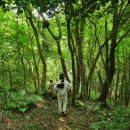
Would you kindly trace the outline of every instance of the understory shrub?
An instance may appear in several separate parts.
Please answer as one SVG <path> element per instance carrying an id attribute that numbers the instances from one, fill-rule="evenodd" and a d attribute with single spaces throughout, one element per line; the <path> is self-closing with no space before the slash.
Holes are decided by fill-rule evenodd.
<path id="1" fill-rule="evenodd" d="M 91 125 L 92 130 L 129 130 L 130 128 L 130 109 L 128 107 L 122 106 L 117 106 L 119 107 L 115 107 L 112 112 L 110 112 L 101 116 L 100 114 L 101 119 L 102 120 Z"/>
<path id="2" fill-rule="evenodd" d="M 57 99 L 57 98 L 56 94 L 53 93 L 49 91 L 45 91 L 42 95 L 45 99 Z"/>
<path id="3" fill-rule="evenodd" d="M 8 94 L 8 98 L 6 99 L 5 108 L 5 109 L 10 110 L 15 110 L 23 113 L 27 111 L 33 107 L 36 106 L 37 101 L 38 102 L 42 102 L 42 97 L 38 96 L 40 95 L 31 94 L 31 95 L 26 93 L 24 90 L 18 90 L 20 91 L 13 92 L 9 92 Z"/>

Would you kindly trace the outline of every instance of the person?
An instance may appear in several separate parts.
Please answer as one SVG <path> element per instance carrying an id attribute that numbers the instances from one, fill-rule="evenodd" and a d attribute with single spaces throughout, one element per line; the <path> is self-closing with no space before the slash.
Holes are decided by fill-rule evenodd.
<path id="1" fill-rule="evenodd" d="M 69 92 L 71 88 L 71 84 L 66 80 L 65 81 L 65 76 L 62 72 L 59 76 L 59 82 L 58 80 L 54 86 L 54 90 L 57 94 L 58 107 L 60 115 L 66 117 L 67 116 L 66 112 L 68 100 L 68 92 Z"/>
<path id="2" fill-rule="evenodd" d="M 51 93 L 53 93 L 53 89 L 54 85 L 53 80 L 50 80 L 50 83 L 48 89 Z"/>
<path id="3" fill-rule="evenodd" d="M 51 99 L 53 99 L 54 95 L 54 85 L 53 80 L 50 80 L 50 83 L 48 89 L 50 96 Z"/>

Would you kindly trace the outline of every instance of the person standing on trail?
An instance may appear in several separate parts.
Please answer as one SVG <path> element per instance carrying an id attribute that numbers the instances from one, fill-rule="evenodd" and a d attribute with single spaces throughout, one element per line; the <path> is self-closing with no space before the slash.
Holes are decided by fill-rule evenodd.
<path id="1" fill-rule="evenodd" d="M 48 90 L 50 94 L 50 98 L 53 99 L 54 95 L 54 85 L 53 80 L 50 80 L 50 84 L 49 85 Z"/>
<path id="2" fill-rule="evenodd" d="M 50 83 L 48 89 L 51 93 L 53 93 L 53 89 L 54 85 L 53 80 L 50 80 Z"/>
<path id="3" fill-rule="evenodd" d="M 54 90 L 57 94 L 58 106 L 60 115 L 66 117 L 67 115 L 66 116 L 66 111 L 68 100 L 68 92 L 69 92 L 71 88 L 71 84 L 66 80 L 65 81 L 65 77 L 63 73 L 62 72 L 59 76 L 59 82 L 58 80 L 54 86 Z"/>

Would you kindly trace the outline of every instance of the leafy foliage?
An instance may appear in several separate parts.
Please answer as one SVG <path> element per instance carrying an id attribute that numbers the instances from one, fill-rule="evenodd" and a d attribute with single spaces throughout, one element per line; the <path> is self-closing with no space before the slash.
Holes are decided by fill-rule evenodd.
<path id="1" fill-rule="evenodd" d="M 15 92 L 10 92 L 8 93 L 8 97 L 5 105 L 5 109 L 14 110 L 18 110 L 18 111 L 23 113 L 25 112 L 36 105 L 37 102 L 42 102 L 42 98 L 40 96 L 36 95 L 32 94 L 34 95 L 30 95 L 26 94 L 24 90 L 20 90 Z"/>
<path id="2" fill-rule="evenodd" d="M 100 112 L 100 118 L 102 121 L 97 122 L 93 124 L 92 124 L 91 128 L 95 130 L 101 129 L 106 130 L 126 130 L 130 128 L 130 112 L 129 108 L 121 106 L 119 107 L 117 107 L 113 109 L 112 114 L 111 112 L 106 114 L 102 114 L 102 116 Z"/>
<path id="3" fill-rule="evenodd" d="M 118 33 L 118 36 L 116 40 L 122 42 L 119 46 L 119 54 L 115 52 L 116 56 L 120 57 L 120 66 L 119 70 L 117 70 L 118 64 L 116 63 L 115 68 L 116 72 L 120 70 L 120 77 L 122 77 L 122 80 L 119 81 L 120 88 L 123 78 L 124 72 L 122 71 L 124 59 L 124 56 L 121 57 L 118 55 L 124 55 L 125 51 L 127 56 L 126 58 L 129 59 L 128 56 L 130 46 L 129 41 L 129 9 L 129 5 L 125 4 L 121 7 L 121 1 L 115 0 L 27 0 L 0 0 L 0 6 L 3 8 L 0 11 L 1 20 L 0 21 L 1 24 L 0 35 L 1 48 L 0 57 L 1 62 L 0 67 L 1 70 L 0 75 L 0 87 L 6 89 L 12 89 L 16 91 L 14 93 L 8 92 L 3 92 L 1 96 L 5 96 L 6 107 L 10 109 L 18 109 L 21 111 L 25 111 L 28 109 L 28 105 L 33 101 L 26 94 L 16 98 L 18 96 L 16 90 L 23 89 L 30 92 L 37 92 L 41 92 L 41 87 L 45 81 L 41 82 L 44 76 L 41 75 L 43 74 L 41 60 L 39 59 L 38 48 L 36 44 L 35 35 L 27 18 L 32 18 L 37 32 L 40 44 L 39 48 L 41 49 L 47 65 L 47 80 L 51 78 L 55 80 L 57 74 L 62 68 L 60 64 L 61 55 L 57 54 L 57 47 L 54 40 L 47 29 L 51 30 L 55 36 L 59 34 L 60 25 L 61 27 L 62 37 L 60 42 L 64 60 L 65 60 L 67 68 L 70 77 L 73 77 L 72 69 L 71 65 L 72 63 L 70 54 L 67 43 L 68 43 L 67 39 L 66 20 L 65 18 L 73 18 L 70 22 L 71 28 L 70 27 L 72 38 L 71 38 L 73 48 L 75 51 L 75 63 L 77 76 L 81 73 L 78 74 L 78 60 L 77 56 L 80 51 L 83 53 L 83 61 L 85 68 L 85 79 L 89 75 L 88 72 L 91 72 L 91 66 L 101 45 L 105 40 L 106 35 L 110 35 L 111 34 L 113 18 L 113 11 L 116 4 L 118 9 L 120 10 L 122 19 Z M 97 75 L 95 70 L 92 76 L 89 80 L 91 84 L 90 86 L 89 84 L 91 99 L 93 99 L 96 97 L 95 92 L 100 92 L 102 84 L 98 80 Z M 95 69 L 100 71 L 102 80 L 104 80 L 105 74 L 105 66 L 104 62 L 106 58 L 105 48 L 100 55 L 99 61 L 95 65 Z M 48 17 L 48 21 L 44 21 L 46 24 L 44 30 L 42 24 L 43 20 L 39 15 L 45 11 Z M 6 12 L 13 1 L 14 7 L 12 8 L 13 12 Z M 79 48 L 77 43 L 79 43 L 83 40 L 83 49 L 80 50 Z M 128 71 L 126 74 L 126 81 L 129 77 L 129 67 L 126 67 Z M 56 16 L 56 13 L 59 13 L 58 23 L 53 16 Z M 37 17 L 34 17 L 33 10 L 36 10 L 36 13 L 39 13 Z M 110 51 L 110 41 L 108 47 L 108 54 Z M 114 84 L 112 88 L 115 92 Z M 125 91 L 129 92 L 129 87 Z M 113 83 L 117 82 L 115 78 Z M 129 85 L 122 85 L 124 89 L 124 87 Z M 81 41 L 77 40 L 81 37 Z M 46 96 L 50 96 L 47 92 Z M 23 98 L 27 96 L 26 100 Z M 21 10 L 24 13 L 20 13 Z M 49 14 L 50 11 L 53 14 Z M 15 11 L 19 11 L 16 13 Z M 82 78 L 78 80 L 82 80 Z M 79 57 L 80 60 L 80 54 Z"/>

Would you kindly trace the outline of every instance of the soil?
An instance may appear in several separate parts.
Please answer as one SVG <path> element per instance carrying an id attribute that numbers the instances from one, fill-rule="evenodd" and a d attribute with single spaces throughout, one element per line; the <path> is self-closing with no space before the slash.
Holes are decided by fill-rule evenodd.
<path id="1" fill-rule="evenodd" d="M 41 103 L 37 103 L 37 107 L 36 107 L 25 113 L 20 113 L 7 111 L 1 110 L 0 115 L 0 130 L 91 130 L 90 128 L 91 124 L 97 121 L 96 115 L 94 111 L 92 111 L 90 107 L 91 105 L 91 103 L 86 103 L 86 105 L 81 105 L 77 104 L 76 106 L 72 106 L 70 103 L 68 104 L 67 113 L 67 117 L 61 117 L 58 113 L 57 101 L 55 100 L 47 100 Z"/>

